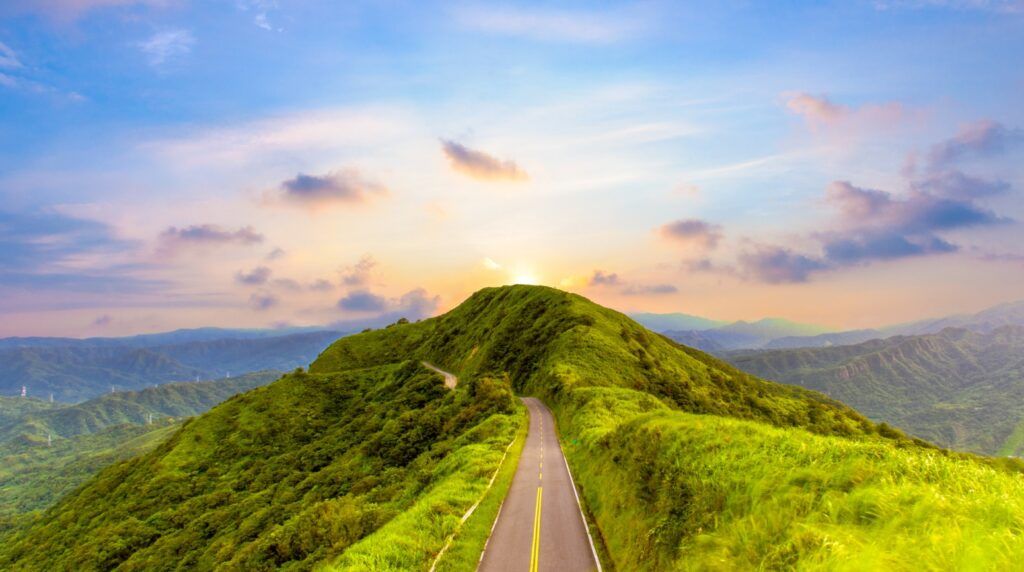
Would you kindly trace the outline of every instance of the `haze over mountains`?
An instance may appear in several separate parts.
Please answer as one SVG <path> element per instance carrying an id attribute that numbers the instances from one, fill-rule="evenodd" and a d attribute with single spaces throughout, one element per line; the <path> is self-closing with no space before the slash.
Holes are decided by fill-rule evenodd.
<path id="1" fill-rule="evenodd" d="M 779 349 L 854 344 L 896 335 L 912 335 L 936 333 L 948 327 L 960 327 L 984 333 L 1003 325 L 1024 325 L 1024 300 L 1002 304 L 973 314 L 963 314 L 923 320 L 875 329 L 832 331 L 822 326 L 796 323 L 780 318 L 767 318 L 753 322 L 738 321 L 728 324 L 685 314 L 658 314 L 644 313 L 630 314 L 633 318 L 650 329 L 662 333 L 683 344 L 714 353 L 743 349 Z"/>
<path id="2" fill-rule="evenodd" d="M 68 338 L 9 338 L 0 340 L 0 395 L 17 396 L 25 385 L 30 396 L 47 399 L 52 392 L 55 400 L 73 402 L 91 398 L 115 390 L 139 389 L 168 382 L 218 378 L 261 370 L 288 370 L 307 365 L 331 342 L 342 334 L 335 331 L 316 331 L 282 334 L 276 331 L 227 330 L 215 328 L 205 328 L 123 338 L 97 338 L 80 340 Z"/>

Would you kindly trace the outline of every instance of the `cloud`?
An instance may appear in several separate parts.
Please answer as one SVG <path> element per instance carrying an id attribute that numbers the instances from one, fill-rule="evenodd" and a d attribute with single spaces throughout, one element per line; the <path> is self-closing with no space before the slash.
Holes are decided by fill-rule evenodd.
<path id="1" fill-rule="evenodd" d="M 94 319 L 91 325 L 97 327 L 104 327 L 109 325 L 113 322 L 113 318 L 108 314 L 104 314 L 99 316 Z"/>
<path id="2" fill-rule="evenodd" d="M 753 249 L 739 254 L 739 275 L 769 283 L 806 282 L 813 273 L 862 265 L 867 263 L 956 252 L 961 248 L 939 233 L 948 231 L 1003 224 L 1011 221 L 973 202 L 974 193 L 978 192 L 976 179 L 955 178 L 938 187 L 956 198 L 950 198 L 926 191 L 927 185 L 917 184 L 903 197 L 897 197 L 885 191 L 857 187 L 846 181 L 836 181 L 830 184 L 826 193 L 826 201 L 835 208 L 838 215 L 828 229 L 811 234 L 804 241 L 820 248 L 820 254 L 802 254 L 784 247 L 755 244 Z"/>
<path id="3" fill-rule="evenodd" d="M 938 171 L 961 159 L 968 158 L 987 157 L 1000 154 L 1024 141 L 1024 130 L 1008 128 L 1000 123 L 990 120 L 981 120 L 964 126 L 956 136 L 936 144 L 931 148 L 928 154 L 929 165 L 932 171 Z"/>
<path id="4" fill-rule="evenodd" d="M 782 247 L 759 245 L 751 251 L 740 253 L 739 260 L 742 275 L 764 282 L 773 284 L 782 283 L 805 282 L 813 272 L 823 270 L 829 267 L 823 262 Z"/>
<path id="5" fill-rule="evenodd" d="M 22 67 L 22 65 L 16 53 L 12 49 L 2 42 L 0 42 L 0 69 L 14 69 Z"/>
<path id="6" fill-rule="evenodd" d="M 246 273 L 246 272 L 239 271 L 235 276 L 236 282 L 246 285 L 261 285 L 267 283 L 272 273 L 271 269 L 265 266 L 260 266 Z"/>
<path id="7" fill-rule="evenodd" d="M 319 176 L 299 174 L 294 178 L 284 181 L 280 187 L 280 196 L 285 200 L 292 203 L 316 207 L 340 203 L 356 204 L 364 202 L 372 195 L 387 195 L 387 189 L 381 185 L 366 179 L 355 169 L 348 169 Z"/>
<path id="8" fill-rule="evenodd" d="M 264 239 L 263 235 L 257 232 L 250 225 L 232 231 L 213 224 L 201 224 L 181 228 L 170 227 L 161 233 L 158 239 L 159 251 L 165 254 L 169 254 L 186 247 L 203 247 L 232 245 L 249 246 L 262 243 Z"/>
<path id="9" fill-rule="evenodd" d="M 712 250 L 716 248 L 723 235 L 720 226 L 697 219 L 681 219 L 664 225 L 659 229 L 662 236 L 671 240 L 685 245 L 703 250 Z"/>
<path id="10" fill-rule="evenodd" d="M 496 271 L 501 269 L 503 267 L 498 263 L 489 257 L 485 257 L 482 262 L 485 268 L 489 270 Z"/>
<path id="11" fill-rule="evenodd" d="M 859 107 L 852 107 L 836 103 L 824 95 L 816 95 L 800 92 L 787 95 L 786 106 L 791 112 L 800 116 L 814 129 L 841 129 L 847 131 L 862 131 L 867 128 L 890 128 L 904 120 L 910 115 L 907 109 L 898 102 L 890 102 L 879 104 L 866 104 Z"/>
<path id="12" fill-rule="evenodd" d="M 318 279 L 309 285 L 309 289 L 315 291 L 329 291 L 334 289 L 334 285 L 329 281 L 325 279 Z"/>
<path id="13" fill-rule="evenodd" d="M 471 149 L 459 143 L 448 140 L 442 140 L 442 149 L 454 170 L 475 179 L 489 181 L 507 181 L 516 182 L 528 180 L 526 172 L 520 169 L 515 162 L 507 160 L 501 160 L 485 153 Z"/>
<path id="14" fill-rule="evenodd" d="M 936 231 L 983 225 L 989 225 L 1007 221 L 994 213 L 975 204 L 970 200 L 945 198 L 919 190 L 912 190 L 906 199 L 897 199 L 887 192 L 856 187 L 845 181 L 834 181 L 827 189 L 827 201 L 836 206 L 840 214 L 840 223 L 854 228 L 845 232 L 855 232 L 861 229 L 876 229 L 903 234 L 927 234 Z"/>
<path id="15" fill-rule="evenodd" d="M 679 289 L 675 286 L 670 284 L 654 284 L 652 285 L 632 285 L 627 287 L 620 292 L 624 295 L 629 296 L 663 295 L 677 293 Z"/>
<path id="16" fill-rule="evenodd" d="M 195 39 L 190 31 L 182 29 L 159 32 L 147 39 L 137 44 L 139 48 L 146 56 L 149 64 L 154 67 L 160 67 L 188 55 L 192 50 L 195 43 Z"/>
<path id="17" fill-rule="evenodd" d="M 253 309 L 259 311 L 266 311 L 278 305 L 279 301 L 277 297 L 269 293 L 254 293 L 249 298 L 249 306 Z"/>
<path id="18" fill-rule="evenodd" d="M 351 292 L 339 300 L 338 307 L 343 310 L 361 313 L 380 313 L 377 319 L 389 324 L 401 317 L 413 320 L 429 316 L 435 313 L 440 303 L 440 298 L 436 296 L 430 296 L 422 287 L 410 291 L 397 298 L 386 298 L 364 289 Z"/>
<path id="19" fill-rule="evenodd" d="M 30 290 L 56 290 L 79 293 L 101 293 L 105 294 L 145 292 L 168 287 L 167 281 L 147 279 L 137 276 L 142 267 L 113 262 L 137 250 L 140 243 L 119 238 L 112 227 L 102 222 L 72 217 L 50 210 L 23 212 L 0 212 L 0 289 L 15 288 Z"/>
<path id="20" fill-rule="evenodd" d="M 387 299 L 381 296 L 374 294 L 367 290 L 357 290 L 349 293 L 338 301 L 338 307 L 343 310 L 357 312 L 382 312 L 388 309 L 389 305 Z"/>
<path id="21" fill-rule="evenodd" d="M 369 282 L 372 270 L 377 266 L 377 262 L 370 255 L 364 255 L 356 264 L 344 268 L 341 273 L 341 283 L 347 286 L 365 286 Z"/>
<path id="22" fill-rule="evenodd" d="M 282 248 L 276 247 L 267 254 L 264 259 L 268 261 L 272 261 L 280 259 L 286 256 L 288 254 Z"/>
<path id="23" fill-rule="evenodd" d="M 1005 193 L 1010 190 L 1011 185 L 1004 181 L 992 181 L 976 178 L 954 170 L 931 176 L 913 184 L 915 190 L 953 199 L 968 200 L 993 196 Z"/>
<path id="24" fill-rule="evenodd" d="M 571 11 L 489 5 L 485 6 L 464 6 L 455 13 L 456 21 L 465 28 L 487 33 L 546 41 L 575 43 L 598 44 L 612 43 L 624 39 L 642 31 L 641 22 L 631 15 L 623 13 Z"/>
<path id="25" fill-rule="evenodd" d="M 595 270 L 589 281 L 589 286 L 607 286 L 620 284 L 619 276 L 615 273 L 606 273 L 600 270 Z"/>

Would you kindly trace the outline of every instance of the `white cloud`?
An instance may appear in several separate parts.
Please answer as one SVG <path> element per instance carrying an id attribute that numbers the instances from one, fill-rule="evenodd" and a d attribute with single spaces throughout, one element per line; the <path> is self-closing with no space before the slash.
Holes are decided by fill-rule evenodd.
<path id="1" fill-rule="evenodd" d="M 157 33 L 148 39 L 137 45 L 147 57 L 149 64 L 155 67 L 159 67 L 174 60 L 189 54 L 195 42 L 194 36 L 187 30 L 170 30 Z"/>
<path id="2" fill-rule="evenodd" d="M 9 69 L 13 69 L 22 67 L 22 65 L 18 58 L 16 53 L 9 47 L 0 41 L 0 68 Z"/>

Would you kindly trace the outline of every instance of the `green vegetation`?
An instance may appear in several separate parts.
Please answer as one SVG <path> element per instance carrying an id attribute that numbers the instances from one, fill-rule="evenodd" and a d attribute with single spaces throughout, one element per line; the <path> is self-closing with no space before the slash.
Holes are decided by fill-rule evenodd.
<path id="1" fill-rule="evenodd" d="M 34 398 L 8 397 L 0 397 L 0 425 L 4 425 L 27 414 L 55 409 L 63 406 L 63 404 L 57 403 L 52 403 Z"/>
<path id="2" fill-rule="evenodd" d="M 493 485 L 481 500 L 479 505 L 465 522 L 460 529 L 455 531 L 453 541 L 448 549 L 437 562 L 436 572 L 457 572 L 476 569 L 485 545 L 490 535 L 494 521 L 510 488 L 518 466 L 518 462 L 527 437 L 528 423 L 522 423 L 514 441 L 507 450 L 505 460 L 494 477 Z"/>
<path id="3" fill-rule="evenodd" d="M 235 398 L 192 421 L 152 452 L 109 468 L 11 538 L 0 551 L 0 565 L 10 568 L 147 569 L 309 569 L 372 570 L 426 569 L 449 535 L 456 533 L 447 570 L 469 563 L 499 497 L 486 495 L 478 516 L 458 528 L 460 517 L 480 497 L 507 444 L 523 425 L 510 390 L 543 397 L 555 412 L 567 456 L 610 565 L 619 570 L 824 568 L 881 569 L 1006 568 L 1024 555 L 1024 481 L 1021 462 L 948 452 L 869 419 L 821 393 L 759 380 L 718 359 L 648 331 L 626 317 L 574 295 L 544 287 L 517 286 L 482 290 L 444 316 L 343 338 L 322 353 L 310 369 Z M 422 359 L 460 376 L 456 391 L 445 390 L 440 376 L 418 365 Z"/>
<path id="4" fill-rule="evenodd" d="M 998 504 L 1003 496 L 1024 494 L 1019 463 L 986 459 L 941 450 L 884 425 L 876 425 L 849 408 L 818 393 L 761 381 L 722 361 L 650 333 L 618 313 L 596 306 L 577 296 L 545 288 L 515 287 L 484 290 L 441 318 L 339 340 L 311 368 L 328 370 L 343 363 L 384 364 L 396 355 L 415 355 L 467 376 L 508 373 L 518 391 L 543 396 L 557 413 L 565 450 L 599 534 L 617 570 L 774 568 L 819 568 L 879 566 L 897 569 L 954 567 L 986 549 L 988 556 L 976 560 L 982 568 L 1004 565 L 1024 547 L 1012 540 L 1021 529 L 1024 506 Z M 975 493 L 977 489 L 991 486 L 992 495 Z M 968 525 L 956 523 L 967 517 L 976 518 Z"/>
<path id="5" fill-rule="evenodd" d="M 136 391 L 127 391 L 104 395 L 76 405 L 50 404 L 41 408 L 32 408 L 19 416 L 10 418 L 0 425 L 0 444 L 17 439 L 29 444 L 46 445 L 48 435 L 53 439 L 66 438 L 95 432 L 111 426 L 123 424 L 146 424 L 152 419 L 189 417 L 206 411 L 215 405 L 234 395 L 271 382 L 280 376 L 280 372 L 265 371 L 214 381 L 191 383 L 171 383 Z M 22 400 L 42 403 L 34 400 Z"/>
<path id="6" fill-rule="evenodd" d="M 0 446 L 0 532 L 6 532 L 39 518 L 41 511 L 112 463 L 149 451 L 165 440 L 180 426 L 180 422 L 160 420 L 151 425 L 122 425 L 108 428 L 94 434 L 89 434 L 54 441 L 52 446 L 29 446 L 22 443 L 9 443 Z"/>
<path id="7" fill-rule="evenodd" d="M 377 563 L 382 570 L 415 559 L 429 561 L 489 479 L 522 420 L 506 381 L 485 377 L 461 382 L 456 392 L 444 388 L 442 378 L 411 360 L 389 365 L 319 374 L 293 373 L 272 384 L 235 397 L 195 419 L 152 452 L 108 468 L 8 541 L 0 555 L 0 567 L 19 569 L 206 569 L 222 565 L 237 569 L 305 569 L 346 552 L 345 558 Z M 402 545 L 365 538 L 379 530 L 381 539 L 404 537 Z M 428 525 L 418 517 L 429 513 Z"/>
<path id="8" fill-rule="evenodd" d="M 977 333 L 962 329 L 947 329 L 937 334 L 917 336 L 901 336 L 854 345 L 735 354 L 731 360 L 740 368 L 767 378 L 820 391 L 852 405 L 870 417 L 905 429 L 911 433 L 944 446 L 987 454 L 1024 455 L 1024 429 L 1017 429 L 1024 415 L 1024 328 L 1018 326 L 1004 326 L 988 333 Z"/>

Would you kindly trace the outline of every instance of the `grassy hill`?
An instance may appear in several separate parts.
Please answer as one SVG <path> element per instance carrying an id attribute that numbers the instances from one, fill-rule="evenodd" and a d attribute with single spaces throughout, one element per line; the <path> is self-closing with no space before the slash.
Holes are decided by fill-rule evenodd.
<path id="1" fill-rule="evenodd" d="M 50 506 L 58 499 L 75 489 L 102 469 L 114 463 L 151 450 L 171 435 L 180 426 L 181 422 L 161 418 L 152 425 L 120 425 L 104 429 L 93 434 L 85 434 L 55 441 L 52 446 L 28 446 L 18 443 L 0 444 L 0 533 L 8 532 L 39 517 L 38 511 Z"/>
<path id="2" fill-rule="evenodd" d="M 246 338 L 204 339 L 157 345 L 139 346 L 134 338 L 99 340 L 79 340 L 70 345 L 50 345 L 36 339 L 36 345 L 16 345 L 17 339 L 8 339 L 10 347 L 0 348 L 0 392 L 9 396 L 17 395 L 26 385 L 30 396 L 47 397 L 51 392 L 58 401 L 74 402 L 92 398 L 109 392 L 112 386 L 119 390 L 141 389 L 155 384 L 200 379 L 221 378 L 230 373 L 236 375 L 247 372 L 274 369 L 286 371 L 307 365 L 316 355 L 340 334 L 334 332 L 312 332 L 286 335 Z M 175 334 L 163 334 L 144 338 L 153 341 L 179 339 Z"/>
<path id="3" fill-rule="evenodd" d="M 56 439 L 96 432 L 107 427 L 123 424 L 145 424 L 151 419 L 189 417 L 206 411 L 215 405 L 234 395 L 268 383 L 279 377 L 281 372 L 265 371 L 220 380 L 191 383 L 170 383 L 135 391 L 120 392 L 104 395 L 76 405 L 50 404 L 8 419 L 0 423 L 0 443 L 17 440 L 30 444 L 45 444 L 48 435 Z"/>
<path id="4" fill-rule="evenodd" d="M 324 351 L 306 374 L 293 375 L 233 399 L 189 423 L 157 450 L 107 469 L 0 548 L 0 565 L 15 569 L 105 569 L 268 568 L 367 570 L 426 569 L 449 533 L 459 542 L 458 516 L 476 499 L 521 421 L 509 391 L 542 396 L 551 406 L 597 537 L 619 570 L 794 568 L 952 568 L 966 563 L 979 568 L 1007 568 L 1024 553 L 1024 484 L 1018 463 L 947 452 L 873 422 L 821 393 L 759 380 L 720 360 L 653 334 L 623 315 L 567 293 L 544 287 L 517 286 L 482 290 L 444 316 L 343 338 Z M 440 377 L 417 365 L 425 359 L 461 376 L 457 390 L 445 391 Z"/>
<path id="5" fill-rule="evenodd" d="M 937 334 L 918 336 L 900 336 L 853 345 L 737 354 L 731 359 L 737 367 L 767 378 L 820 391 L 852 405 L 872 418 L 899 426 L 916 435 L 945 446 L 990 454 L 1024 455 L 1024 413 L 1024 327 L 1004 326 L 986 333 L 950 328 Z"/>

